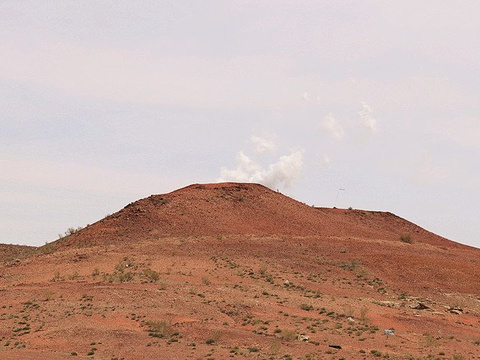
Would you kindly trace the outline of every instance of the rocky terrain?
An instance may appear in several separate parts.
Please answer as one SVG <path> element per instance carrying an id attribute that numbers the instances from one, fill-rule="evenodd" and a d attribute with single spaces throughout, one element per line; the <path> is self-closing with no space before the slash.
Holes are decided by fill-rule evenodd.
<path id="1" fill-rule="evenodd" d="M 83 229 L 70 229 L 69 235 L 39 248 L 0 245 L 0 359 L 11 359 L 351 359 L 480 359 L 480 250 L 442 238 L 391 213 L 311 207 L 260 185 L 252 184 L 223 183 L 190 186 L 167 194 L 151 196 L 128 205 L 123 209 Z"/>

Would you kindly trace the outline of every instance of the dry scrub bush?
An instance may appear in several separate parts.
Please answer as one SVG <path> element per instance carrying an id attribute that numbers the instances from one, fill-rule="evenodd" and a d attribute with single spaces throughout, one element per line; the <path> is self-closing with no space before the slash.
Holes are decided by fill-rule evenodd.
<path id="1" fill-rule="evenodd" d="M 143 271 L 143 275 L 147 278 L 149 282 L 157 282 L 160 278 L 160 276 L 158 272 L 150 269 L 146 269 Z"/>
<path id="2" fill-rule="evenodd" d="M 273 340 L 270 346 L 270 353 L 274 355 L 278 354 L 280 352 L 281 348 L 281 342 L 278 340 Z"/>
<path id="3" fill-rule="evenodd" d="M 213 330 L 211 334 L 211 339 L 213 339 L 216 344 L 223 336 L 223 332 L 220 330 Z"/>
<path id="4" fill-rule="evenodd" d="M 173 334 L 174 332 L 170 324 L 166 321 L 150 321 L 146 324 L 150 327 L 149 331 L 149 335 L 153 337 L 158 337 L 160 338 L 167 337 Z"/>
<path id="5" fill-rule="evenodd" d="M 360 318 L 361 322 L 365 323 L 365 322 L 369 321 L 368 320 L 367 316 L 366 316 L 369 310 L 367 307 L 362 307 L 360 310 Z"/>
<path id="6" fill-rule="evenodd" d="M 290 330 L 286 329 L 288 330 L 282 330 L 281 337 L 284 340 L 291 341 L 296 339 L 297 338 L 296 331 L 294 330 Z"/>

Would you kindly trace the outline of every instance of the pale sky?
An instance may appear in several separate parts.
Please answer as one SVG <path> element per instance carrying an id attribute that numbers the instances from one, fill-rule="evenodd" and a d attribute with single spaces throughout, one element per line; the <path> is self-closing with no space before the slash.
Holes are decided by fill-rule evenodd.
<path id="1" fill-rule="evenodd" d="M 169 192 L 192 183 L 216 182 L 221 180 L 260 182 L 310 205 L 390 211 L 449 239 L 480 247 L 480 2 L 476 0 L 448 1 L 438 0 L 276 1 L 129 1 L 75 1 L 0 0 L 0 242 L 35 245 L 53 241 L 69 227 L 86 226 L 142 197 Z"/>

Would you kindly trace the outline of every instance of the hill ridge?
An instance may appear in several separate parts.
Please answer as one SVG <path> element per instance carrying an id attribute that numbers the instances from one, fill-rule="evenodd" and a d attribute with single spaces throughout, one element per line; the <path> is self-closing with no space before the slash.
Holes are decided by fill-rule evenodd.
<path id="1" fill-rule="evenodd" d="M 229 183 L 192 184 L 165 194 L 157 194 L 132 202 L 119 211 L 91 225 L 70 237 L 63 244 L 69 246 L 76 242 L 93 243 L 124 241 L 135 241 L 135 239 L 156 239 L 164 237 L 178 236 L 263 235 L 344 237 L 382 239 L 390 241 L 400 241 L 401 236 L 409 236 L 412 241 L 447 247 L 461 245 L 432 233 L 411 222 L 389 212 L 360 210 L 334 209 L 322 207 L 313 207 L 259 184 L 227 182 Z"/>

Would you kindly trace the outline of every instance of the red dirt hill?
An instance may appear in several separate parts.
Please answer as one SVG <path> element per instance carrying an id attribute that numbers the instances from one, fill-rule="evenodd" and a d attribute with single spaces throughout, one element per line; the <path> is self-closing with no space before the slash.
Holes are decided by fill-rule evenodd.
<path id="1" fill-rule="evenodd" d="M 93 244 L 141 240 L 145 239 L 174 236 L 214 236 L 238 234 L 247 235 L 275 235 L 367 238 L 400 241 L 400 236 L 408 236 L 412 241 L 444 247 L 462 246 L 425 230 L 391 213 L 356 210 L 347 210 L 312 207 L 258 184 L 229 183 L 196 184 L 162 195 L 155 195 L 133 202 L 118 212 L 69 237 L 63 244 L 67 246 L 79 242 Z"/>
<path id="2" fill-rule="evenodd" d="M 26 255 L 12 261 L 0 261 L 0 359 L 64 359 L 73 357 L 107 359 L 359 359 L 480 359 L 480 250 L 444 239 L 390 213 L 310 207 L 261 185 L 226 183 L 190 186 L 167 194 L 150 196 L 130 204 L 120 211 L 57 241 L 33 250 L 7 246 L 8 257 L 27 251 Z"/>

